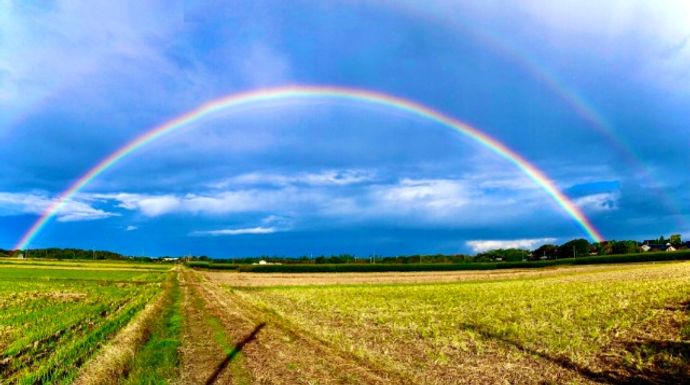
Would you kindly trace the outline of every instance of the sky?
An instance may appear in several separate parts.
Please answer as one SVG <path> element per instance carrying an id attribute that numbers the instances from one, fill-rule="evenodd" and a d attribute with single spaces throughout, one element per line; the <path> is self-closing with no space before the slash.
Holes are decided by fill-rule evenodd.
<path id="1" fill-rule="evenodd" d="M 0 1 L 0 248 L 11 249 L 74 182 L 105 158 L 149 130 L 219 98 L 248 91 L 292 85 L 333 86 L 372 91 L 412 101 L 463 122 L 508 147 L 548 177 L 606 239 L 645 239 L 678 232 L 690 238 L 689 144 L 690 140 L 690 6 L 685 1 L 595 0 L 379 1 L 48 1 Z M 430 120 L 395 108 L 353 100 L 326 97 L 277 99 L 219 110 L 152 141 L 118 161 L 68 198 L 26 246 L 107 249 L 131 255 L 206 255 L 218 258 L 265 255 L 472 253 L 503 247 L 535 248 L 539 245 L 589 237 L 577 221 L 522 169 L 475 139 Z"/>

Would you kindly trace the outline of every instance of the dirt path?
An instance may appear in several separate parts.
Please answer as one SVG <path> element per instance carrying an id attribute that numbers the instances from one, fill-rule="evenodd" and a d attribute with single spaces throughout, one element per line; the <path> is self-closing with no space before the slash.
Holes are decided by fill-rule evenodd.
<path id="1" fill-rule="evenodd" d="M 412 382 L 398 374 L 385 371 L 344 352 L 323 343 L 306 333 L 281 322 L 279 318 L 257 309 L 195 272 L 187 270 L 181 274 L 182 302 L 185 321 L 181 353 L 182 367 L 181 384 L 206 384 L 223 362 L 229 350 L 253 332 L 258 325 L 265 322 L 266 326 L 258 332 L 255 339 L 247 343 L 242 350 L 219 375 L 213 384 L 403 384 Z"/>

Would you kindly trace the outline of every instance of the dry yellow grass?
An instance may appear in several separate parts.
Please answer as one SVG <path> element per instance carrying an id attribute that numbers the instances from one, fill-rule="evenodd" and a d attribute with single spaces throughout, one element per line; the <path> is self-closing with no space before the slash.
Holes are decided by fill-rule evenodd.
<path id="1" fill-rule="evenodd" d="M 515 269 L 471 271 L 438 271 L 416 272 L 378 272 L 356 273 L 248 273 L 232 271 L 209 271 L 204 274 L 212 281 L 234 287 L 294 286 L 321 285 L 379 284 L 400 284 L 445 283 L 472 281 L 481 281 L 515 279 L 543 278 L 566 274 L 614 271 L 633 269 L 639 264 L 625 264 L 623 265 L 598 265 L 557 267 L 537 269 Z"/>
<path id="2" fill-rule="evenodd" d="M 562 383 L 575 384 L 614 383 L 684 383 L 680 378 L 690 378 L 690 366 L 681 361 L 687 356 L 687 339 L 679 330 L 690 322 L 687 301 L 689 291 L 690 262 L 571 267 L 537 270 L 396 273 L 280 274 L 204 273 L 217 284 L 206 285 L 216 296 L 212 302 L 228 302 L 245 313 L 260 317 L 307 340 L 316 340 L 345 356 L 350 355 L 352 362 L 376 369 L 378 373 L 396 373 L 396 379 L 384 383 L 400 383 L 399 378 L 407 378 L 409 383 L 434 385 L 515 383 L 526 384 Z M 304 354 L 312 349 L 312 344 L 304 344 L 299 351 Z M 218 295 L 217 286 L 226 286 L 226 295 Z M 283 347 L 277 343 L 269 351 L 269 356 Z M 322 384 L 334 380 L 331 375 L 319 379 Z"/>

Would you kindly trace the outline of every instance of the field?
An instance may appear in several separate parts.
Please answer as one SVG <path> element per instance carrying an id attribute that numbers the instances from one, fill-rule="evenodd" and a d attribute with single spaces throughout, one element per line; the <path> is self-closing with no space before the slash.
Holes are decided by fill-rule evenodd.
<path id="1" fill-rule="evenodd" d="M 132 319 L 159 292 L 165 277 L 163 270 L 145 268 L 135 264 L 86 263 L 76 266 L 72 263 L 42 262 L 38 263 L 30 262 L 6 263 L 0 265 L 0 370 L 2 384 L 67 384 L 73 382 L 79 372 L 79 367 L 98 351 L 101 345 Z"/>
<path id="2" fill-rule="evenodd" d="M 271 274 L 197 270 L 167 265 L 77 262 L 71 265 L 53 262 L 42 264 L 0 264 L 0 383 L 5 384 L 498 384 L 686 384 L 690 379 L 690 262 L 667 262 L 484 271 Z"/>

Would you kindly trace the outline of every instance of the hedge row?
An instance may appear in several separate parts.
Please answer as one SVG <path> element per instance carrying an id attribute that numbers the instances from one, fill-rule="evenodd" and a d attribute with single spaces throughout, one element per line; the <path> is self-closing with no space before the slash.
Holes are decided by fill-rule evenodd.
<path id="1" fill-rule="evenodd" d="M 198 268 L 217 270 L 239 270 L 239 264 L 221 263 L 215 263 L 207 261 L 191 261 L 186 263 L 187 267 Z"/>
<path id="2" fill-rule="evenodd" d="M 269 273 L 304 273 L 327 272 L 403 272 L 428 271 L 490 270 L 522 268 L 538 268 L 554 266 L 641 262 L 683 260 L 690 260 L 690 249 L 676 252 L 663 252 L 617 255 L 602 256 L 523 262 L 491 262 L 485 263 L 435 264 L 296 264 L 266 265 L 243 265 L 197 261 L 186 263 L 191 267 L 218 270 L 238 270 L 244 272 Z"/>

